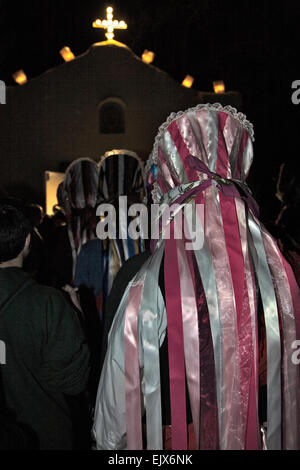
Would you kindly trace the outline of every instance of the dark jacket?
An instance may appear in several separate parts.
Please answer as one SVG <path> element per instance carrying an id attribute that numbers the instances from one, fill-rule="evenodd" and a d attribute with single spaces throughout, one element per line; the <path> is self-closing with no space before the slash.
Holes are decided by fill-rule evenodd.
<path id="1" fill-rule="evenodd" d="M 71 449 L 73 444 L 73 433 L 71 412 L 65 395 L 78 395 L 85 390 L 89 373 L 89 353 L 85 338 L 76 313 L 62 293 L 54 289 L 38 285 L 33 279 L 20 268 L 1 268 L 0 273 L 0 340 L 4 342 L 6 347 L 6 364 L 1 366 L 4 395 L 7 407 L 15 414 L 18 421 L 29 427 L 38 435 L 40 449 Z"/>

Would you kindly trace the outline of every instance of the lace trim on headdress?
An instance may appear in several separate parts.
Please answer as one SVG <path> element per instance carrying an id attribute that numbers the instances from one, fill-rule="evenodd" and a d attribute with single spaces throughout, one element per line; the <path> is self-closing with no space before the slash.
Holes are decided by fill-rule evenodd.
<path id="1" fill-rule="evenodd" d="M 205 109 L 215 111 L 221 111 L 226 113 L 235 119 L 246 129 L 250 136 L 252 141 L 254 141 L 254 131 L 253 124 L 247 120 L 246 116 L 242 113 L 237 111 L 237 109 L 229 105 L 224 106 L 219 103 L 208 103 L 206 104 L 200 104 L 195 107 L 189 109 L 184 111 L 180 111 L 176 113 L 171 113 L 167 119 L 159 128 L 158 133 L 155 139 L 153 150 L 152 162 L 157 164 L 157 160 L 158 144 L 160 139 L 165 131 L 173 121 L 190 112 L 194 112 Z"/>
<path id="2" fill-rule="evenodd" d="M 151 170 L 152 166 L 154 162 L 153 157 L 153 152 L 151 152 L 151 153 L 145 164 L 145 178 L 147 178 L 147 176 Z"/>
<path id="3" fill-rule="evenodd" d="M 162 200 L 163 194 L 160 188 L 160 187 L 157 182 L 154 182 L 153 186 L 153 190 L 151 192 L 152 197 L 154 204 L 160 204 L 161 200 Z"/>
<path id="4" fill-rule="evenodd" d="M 65 171 L 65 175 L 67 175 L 67 173 L 69 173 L 72 168 L 72 167 L 76 166 L 79 162 L 86 161 L 95 164 L 97 166 L 98 166 L 97 162 L 94 160 L 90 158 L 86 157 L 81 157 L 71 162 L 67 167 Z"/>
<path id="5" fill-rule="evenodd" d="M 147 189 L 147 179 L 150 172 L 153 164 L 154 164 L 153 157 L 153 152 L 151 152 L 148 158 L 145 163 L 144 170 L 144 178 L 145 196 L 143 202 L 146 206 L 147 204 L 148 200 L 147 193 L 146 187 Z M 151 193 L 152 195 L 152 190 Z"/>

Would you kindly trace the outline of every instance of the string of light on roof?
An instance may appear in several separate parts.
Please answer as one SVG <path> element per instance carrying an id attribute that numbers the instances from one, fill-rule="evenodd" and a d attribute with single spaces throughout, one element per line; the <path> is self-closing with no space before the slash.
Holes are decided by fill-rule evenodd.
<path id="1" fill-rule="evenodd" d="M 108 43 L 116 43 L 113 39 L 115 35 L 113 31 L 120 29 L 127 29 L 127 24 L 122 19 L 121 21 L 113 19 L 113 8 L 109 6 L 106 10 L 107 15 L 105 20 L 96 19 L 92 24 L 93 28 L 99 28 L 107 30 L 105 34 Z M 65 62 L 69 62 L 75 59 L 75 55 L 68 46 L 64 46 L 59 52 Z M 12 75 L 16 83 L 22 85 L 28 81 L 26 74 L 23 70 L 19 70 Z M 147 64 L 151 64 L 155 57 L 155 53 L 146 49 L 143 53 L 141 57 L 143 62 Z M 225 92 L 225 85 L 223 81 L 213 81 L 213 88 L 216 94 Z M 193 86 L 194 79 L 191 75 L 187 75 L 182 82 L 182 86 L 189 88 Z"/>

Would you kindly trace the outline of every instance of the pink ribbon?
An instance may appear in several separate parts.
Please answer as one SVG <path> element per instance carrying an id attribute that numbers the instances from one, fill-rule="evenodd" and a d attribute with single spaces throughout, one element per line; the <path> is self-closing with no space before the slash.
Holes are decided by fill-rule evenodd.
<path id="1" fill-rule="evenodd" d="M 184 343 L 184 349 L 189 395 L 191 406 L 196 442 L 197 448 L 199 448 L 200 394 L 200 366 L 199 347 L 198 324 L 198 313 L 192 276 L 189 265 L 184 246 L 183 240 L 177 240 L 179 272 L 180 274 L 180 294 L 183 319 Z"/>
<path id="2" fill-rule="evenodd" d="M 258 337 L 257 314 L 257 308 L 256 293 L 253 269 L 250 262 L 247 234 L 247 225 L 245 208 L 243 202 L 236 198 L 235 202 L 239 233 L 240 233 L 241 247 L 244 261 L 245 271 L 245 288 L 247 291 L 247 315 L 249 315 L 249 323 L 247 327 L 251 329 L 252 337 L 252 350 L 251 373 L 247 419 L 247 425 L 245 441 L 245 450 L 256 450 L 261 448 L 260 441 L 258 414 Z"/>
<path id="3" fill-rule="evenodd" d="M 219 184 L 219 188 L 223 193 L 224 195 L 236 198 L 240 198 L 244 200 L 255 216 L 258 216 L 259 212 L 258 205 L 249 192 L 249 191 L 244 183 L 230 179 L 226 179 L 219 176 L 218 174 L 211 172 L 205 163 L 198 159 L 197 157 L 190 155 L 186 160 L 186 161 L 190 168 L 194 169 L 207 175 L 211 179 L 216 180 Z M 196 188 L 200 188 L 203 186 L 201 185 Z M 243 187 L 240 186 L 243 185 Z"/>
<path id="4" fill-rule="evenodd" d="M 236 307 L 236 315 L 238 340 L 237 345 L 239 349 L 240 388 L 241 396 L 241 407 L 242 421 L 241 425 L 243 429 L 242 433 L 244 434 L 246 429 L 248 403 L 249 397 L 249 376 L 251 376 L 251 367 L 252 347 L 251 335 L 249 339 L 249 331 L 251 334 L 251 327 L 249 330 L 249 304 L 248 297 L 244 298 L 247 291 L 245 289 L 245 279 L 244 274 L 245 270 L 241 248 L 241 242 L 237 222 L 235 203 L 234 199 L 228 199 L 222 194 L 220 194 L 220 205 L 223 222 L 225 241 L 231 273 L 233 287 Z M 244 302 L 247 302 L 247 312 L 244 311 Z"/>
<path id="5" fill-rule="evenodd" d="M 219 210 L 219 206 L 216 187 L 211 186 L 205 194 L 205 234 L 213 260 L 220 307 L 223 338 L 224 370 L 223 405 L 223 409 L 219 410 L 221 417 L 220 440 L 220 446 L 222 450 L 233 450 L 242 449 L 244 444 L 242 440 L 241 397 L 240 390 L 238 336 L 236 309 L 232 280 L 224 233 L 223 221 Z"/>
<path id="6" fill-rule="evenodd" d="M 143 284 L 134 285 L 130 288 L 125 320 L 124 337 L 125 369 L 126 410 L 127 449 L 132 450 L 143 450 L 142 437 L 141 404 L 140 379 L 140 375 L 138 351 L 138 315 L 142 294 Z"/>
<path id="7" fill-rule="evenodd" d="M 180 291 L 180 278 L 178 264 L 176 241 L 174 238 L 174 225 L 172 222 L 170 231 L 171 239 L 165 241 L 165 257 L 164 268 L 165 288 L 167 317 L 168 339 L 169 372 L 170 378 L 170 394 L 171 412 L 172 434 L 172 449 L 176 450 L 187 449 L 187 432 L 186 409 L 186 387 L 185 376 L 184 353 L 184 342 L 181 304 L 178 300 L 177 296 Z"/>
<path id="8" fill-rule="evenodd" d="M 300 338 L 300 292 L 291 267 L 281 253 L 275 242 L 269 234 L 264 230 L 263 234 L 265 239 L 265 247 L 268 258 L 268 262 L 273 276 L 276 288 L 276 294 L 281 318 L 282 332 L 282 347 L 284 352 L 282 362 L 283 392 L 284 401 L 283 406 L 283 448 L 291 450 L 299 449 L 300 444 L 300 433 L 299 429 L 300 415 L 300 408 L 299 404 L 300 396 L 300 379 L 299 375 L 300 367 L 292 363 L 292 345 L 295 340 Z M 292 301 L 294 318 L 291 314 L 290 305 Z"/>

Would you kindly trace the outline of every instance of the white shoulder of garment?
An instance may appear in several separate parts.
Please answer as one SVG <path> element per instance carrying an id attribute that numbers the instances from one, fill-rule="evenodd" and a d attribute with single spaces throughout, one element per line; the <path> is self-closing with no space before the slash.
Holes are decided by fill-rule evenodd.
<path id="1" fill-rule="evenodd" d="M 131 281 L 124 294 L 110 330 L 108 340 L 108 347 L 99 383 L 94 416 L 93 433 L 98 450 L 126 450 L 126 416 L 125 393 L 125 375 L 124 352 L 124 333 L 125 317 L 128 294 L 132 283 Z M 158 289 L 157 305 L 153 306 L 157 312 L 159 344 L 161 346 L 165 337 L 167 322 L 165 304 L 160 289 Z M 139 356 L 141 379 L 141 388 L 143 392 L 143 356 L 140 351 Z M 141 352 L 141 328 L 142 322 L 139 320 L 139 349 Z"/>

